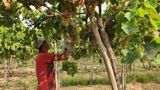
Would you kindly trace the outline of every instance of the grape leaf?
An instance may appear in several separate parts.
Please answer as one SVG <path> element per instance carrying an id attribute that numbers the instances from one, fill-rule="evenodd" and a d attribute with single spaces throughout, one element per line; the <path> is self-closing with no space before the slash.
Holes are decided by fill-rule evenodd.
<path id="1" fill-rule="evenodd" d="M 122 23 L 122 27 L 121 27 L 125 33 L 129 35 L 130 34 L 133 32 L 136 32 L 137 28 L 137 26 L 136 22 L 130 21 L 126 21 L 128 22 Z"/>
<path id="2" fill-rule="evenodd" d="M 155 58 L 155 60 L 159 65 L 160 63 L 160 54 L 157 54 Z"/>

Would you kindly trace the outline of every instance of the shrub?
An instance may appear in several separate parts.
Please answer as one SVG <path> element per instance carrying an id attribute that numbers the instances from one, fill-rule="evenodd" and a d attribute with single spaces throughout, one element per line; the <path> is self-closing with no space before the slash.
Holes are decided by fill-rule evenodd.
<path id="1" fill-rule="evenodd" d="M 153 75 L 154 79 L 153 79 L 155 83 L 156 83 L 160 84 L 160 72 L 155 72 L 157 73 L 153 73 Z"/>
<path id="2" fill-rule="evenodd" d="M 153 75 L 150 73 L 145 73 L 141 74 L 137 74 L 136 77 L 136 81 L 139 82 L 146 83 L 154 81 L 153 80 Z"/>
<path id="3" fill-rule="evenodd" d="M 95 78 L 94 80 L 93 78 L 93 83 L 94 85 L 99 84 L 110 84 L 110 80 L 107 78 Z"/>
<path id="4" fill-rule="evenodd" d="M 83 75 L 76 75 L 72 77 L 67 77 L 62 79 L 61 81 L 61 85 L 64 86 L 71 86 L 84 85 L 89 85 L 89 78 L 87 76 Z M 97 78 L 93 78 L 93 85 L 100 84 L 109 84 L 110 82 L 108 78 L 106 77 L 107 78 L 99 77 L 95 77 Z"/>
<path id="5" fill-rule="evenodd" d="M 86 77 L 82 77 L 74 76 L 73 77 L 69 77 L 62 79 L 61 84 L 63 86 L 70 86 L 83 85 L 88 85 L 88 79 Z"/>
<path id="6" fill-rule="evenodd" d="M 129 83 L 133 81 L 135 81 L 135 77 L 134 79 L 135 75 L 130 73 L 128 74 L 127 75 L 126 82 Z"/>

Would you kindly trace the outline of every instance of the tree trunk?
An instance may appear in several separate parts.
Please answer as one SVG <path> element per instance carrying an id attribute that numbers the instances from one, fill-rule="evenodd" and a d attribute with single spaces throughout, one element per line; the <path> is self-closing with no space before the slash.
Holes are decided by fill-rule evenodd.
<path id="1" fill-rule="evenodd" d="M 120 81 L 118 75 L 118 68 L 117 64 L 116 57 L 113 50 L 111 46 L 111 44 L 109 40 L 108 34 L 106 33 L 104 28 L 105 28 L 103 24 L 102 18 L 98 18 L 98 22 L 100 33 L 102 40 L 102 41 L 107 49 L 107 53 L 111 61 L 112 66 L 114 73 L 115 78 L 116 78 L 118 89 L 120 90 Z"/>
<path id="2" fill-rule="evenodd" d="M 135 73 L 136 67 L 134 62 L 133 65 L 133 72 L 132 70 L 133 74 L 133 81 L 135 82 L 136 81 L 136 77 Z"/>
<path id="3" fill-rule="evenodd" d="M 143 69 L 146 69 L 145 62 L 144 58 L 141 58 L 140 61 L 142 63 Z"/>
<path id="4" fill-rule="evenodd" d="M 148 69 L 151 70 L 152 68 L 151 60 L 149 59 L 147 59 L 148 65 Z"/>
<path id="5" fill-rule="evenodd" d="M 8 75 L 10 78 L 13 74 L 13 69 L 12 71 L 13 68 L 11 63 L 12 55 L 8 60 Z"/>
<path id="6" fill-rule="evenodd" d="M 108 75 L 111 81 L 112 89 L 113 90 L 118 90 L 117 85 L 117 84 L 114 74 L 110 60 L 107 54 L 106 48 L 105 47 L 103 43 L 102 42 L 100 35 L 98 31 L 98 28 L 96 24 L 92 22 L 91 25 L 91 29 L 95 37 L 97 43 L 100 50 L 101 56 L 102 56 L 106 67 L 108 71 Z"/>

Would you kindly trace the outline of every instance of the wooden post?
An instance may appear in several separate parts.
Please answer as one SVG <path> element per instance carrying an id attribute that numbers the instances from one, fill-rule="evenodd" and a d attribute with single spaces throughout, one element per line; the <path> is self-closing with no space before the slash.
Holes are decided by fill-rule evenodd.
<path id="1" fill-rule="evenodd" d="M 122 90 L 126 90 L 126 64 L 122 64 Z"/>
<path id="2" fill-rule="evenodd" d="M 58 62 L 54 62 L 54 67 L 55 65 L 54 69 L 55 67 L 55 73 L 56 85 L 56 90 L 60 90 L 59 87 L 59 73 L 58 66 Z M 57 42 L 55 40 L 54 46 L 55 44 L 55 54 L 57 54 L 58 50 L 57 46 Z"/>

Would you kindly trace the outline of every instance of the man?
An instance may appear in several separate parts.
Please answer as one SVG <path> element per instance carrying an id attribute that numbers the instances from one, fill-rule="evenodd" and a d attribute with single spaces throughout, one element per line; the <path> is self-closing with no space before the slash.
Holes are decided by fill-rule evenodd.
<path id="1" fill-rule="evenodd" d="M 49 53 L 48 51 L 49 47 L 48 43 L 43 39 L 38 39 L 38 46 L 39 52 L 36 58 L 36 71 L 38 82 L 38 86 L 37 90 L 55 90 L 56 88 L 55 76 L 54 67 L 53 61 L 67 60 L 69 55 L 70 50 L 69 52 L 69 50 L 65 52 L 62 54 L 57 54 L 57 55 Z"/>

